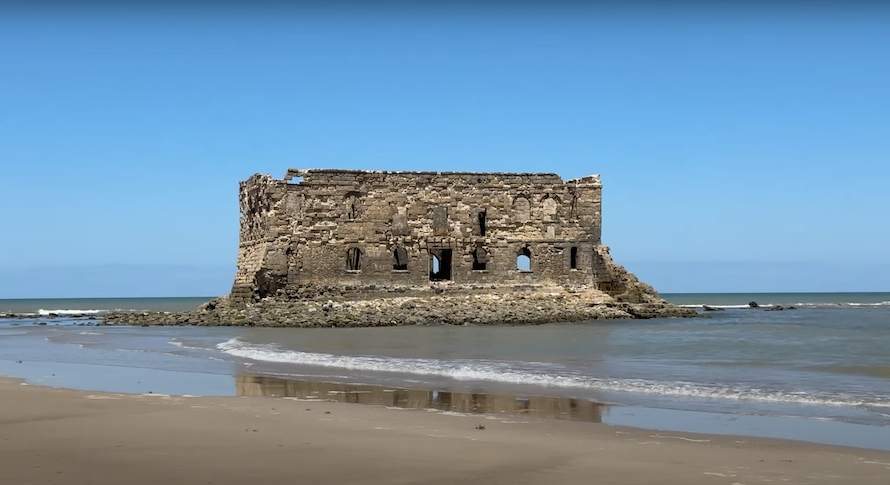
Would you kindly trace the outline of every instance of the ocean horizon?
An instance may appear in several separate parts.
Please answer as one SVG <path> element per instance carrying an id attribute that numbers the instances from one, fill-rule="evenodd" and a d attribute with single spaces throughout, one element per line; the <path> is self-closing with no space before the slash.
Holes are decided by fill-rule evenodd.
<path id="1" fill-rule="evenodd" d="M 738 308 L 747 307 L 750 302 L 755 302 L 762 306 L 772 306 L 776 305 L 805 307 L 826 306 L 890 306 L 890 292 L 777 292 L 679 293 L 659 293 L 663 298 L 672 303 L 688 307 L 700 307 L 705 305 L 717 308 Z M 39 315 L 64 314 L 100 313 L 104 311 L 166 311 L 173 312 L 194 310 L 203 303 L 219 296 L 189 296 L 187 297 L 104 297 L 82 298 L 0 298 L 0 315 L 13 313 L 17 314 L 32 313 Z"/>

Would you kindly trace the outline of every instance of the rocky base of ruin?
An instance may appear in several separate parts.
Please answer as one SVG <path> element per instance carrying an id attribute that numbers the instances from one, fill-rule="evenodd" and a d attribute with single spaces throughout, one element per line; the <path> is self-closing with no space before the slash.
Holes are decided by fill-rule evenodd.
<path id="1" fill-rule="evenodd" d="M 393 288 L 306 287 L 293 289 L 246 305 L 234 305 L 228 297 L 215 298 L 193 312 L 160 313 L 142 312 L 118 312 L 106 314 L 100 324 L 296 327 L 358 327 L 438 324 L 464 325 L 505 324 L 537 324 L 605 319 L 638 319 L 699 316 L 696 311 L 671 304 L 655 295 L 647 294 L 635 301 L 622 301 L 596 289 L 552 287 L 531 285 L 502 287 L 460 286 L 439 284 L 424 288 Z"/>

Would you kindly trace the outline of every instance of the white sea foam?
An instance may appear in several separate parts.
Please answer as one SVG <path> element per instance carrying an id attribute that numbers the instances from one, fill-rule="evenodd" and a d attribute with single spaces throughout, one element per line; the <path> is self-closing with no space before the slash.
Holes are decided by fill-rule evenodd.
<path id="1" fill-rule="evenodd" d="M 96 332 L 84 331 L 83 332 L 79 332 L 79 335 L 102 335 L 104 334 L 100 332 Z"/>
<path id="2" fill-rule="evenodd" d="M 680 307 L 691 308 L 702 308 L 706 306 L 708 307 L 715 308 L 731 309 L 740 308 L 750 308 L 749 304 L 739 305 L 727 305 L 705 304 L 686 304 L 684 305 L 679 305 Z"/>
<path id="3" fill-rule="evenodd" d="M 79 315 L 87 315 L 96 314 L 107 311 L 109 310 L 106 310 L 93 309 L 85 310 L 65 309 L 51 310 L 39 309 L 37 313 L 42 316 L 55 315 L 66 315 L 70 316 Z"/>
<path id="4" fill-rule="evenodd" d="M 768 309 L 772 307 L 781 306 L 785 307 L 792 306 L 802 308 L 820 308 L 873 307 L 885 307 L 890 306 L 890 301 L 883 301 L 881 302 L 869 302 L 865 303 L 859 302 L 807 302 L 785 303 L 759 303 L 756 308 Z M 682 304 L 677 306 L 688 308 L 701 309 L 705 307 L 725 309 L 744 309 L 751 308 L 749 304 L 720 304 L 698 303 L 696 304 Z"/>
<path id="5" fill-rule="evenodd" d="M 115 312 L 131 312 L 135 313 L 146 312 L 147 310 L 114 308 L 116 309 L 88 309 L 84 310 L 78 309 L 56 309 L 50 310 L 44 309 L 40 309 L 35 313 L 19 313 L 15 315 L 23 315 L 46 316 L 54 315 L 61 316 L 81 316 L 94 315 L 102 313 Z M 166 314 L 170 312 L 162 312 Z"/>
<path id="6" fill-rule="evenodd" d="M 207 349 L 202 347 L 190 346 L 184 343 L 180 340 L 176 338 L 174 338 L 167 342 L 170 344 L 181 348 L 195 350 L 209 350 Z"/>
<path id="7" fill-rule="evenodd" d="M 599 390 L 706 399 L 745 400 L 780 403 L 843 406 L 890 406 L 889 399 L 838 395 L 814 395 L 809 393 L 734 387 L 686 382 L 663 382 L 641 379 L 612 379 L 578 375 L 570 372 L 546 371 L 531 371 L 514 368 L 511 363 L 479 360 L 450 360 L 395 358 L 371 356 L 341 356 L 330 354 L 284 350 L 271 345 L 252 344 L 237 337 L 217 345 L 218 349 L 230 355 L 256 361 L 315 366 L 340 369 L 446 377 L 461 381 L 486 381 L 515 384 Z"/>

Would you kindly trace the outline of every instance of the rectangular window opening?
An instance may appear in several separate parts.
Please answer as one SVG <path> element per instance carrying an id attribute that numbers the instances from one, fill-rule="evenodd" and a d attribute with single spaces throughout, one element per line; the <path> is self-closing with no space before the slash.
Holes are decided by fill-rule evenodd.
<path id="1" fill-rule="evenodd" d="M 408 259 L 406 250 L 402 247 L 397 247 L 393 253 L 394 258 L 393 265 L 393 271 L 407 271 L 408 267 L 407 266 Z"/>
<path id="2" fill-rule="evenodd" d="M 361 250 L 357 248 L 350 248 L 347 252 L 347 271 L 361 271 Z"/>
<path id="3" fill-rule="evenodd" d="M 452 250 L 449 249 L 430 250 L 430 281 L 446 281 L 451 280 L 452 260 Z"/>
<path id="4" fill-rule="evenodd" d="M 487 253 L 483 248 L 477 247 L 472 253 L 473 260 L 472 265 L 472 270 L 477 271 L 483 271 L 487 269 L 487 263 L 488 257 Z"/>
<path id="5" fill-rule="evenodd" d="M 485 210 L 482 210 L 477 213 L 478 225 L 478 236 L 486 236 L 486 220 L 487 214 Z"/>

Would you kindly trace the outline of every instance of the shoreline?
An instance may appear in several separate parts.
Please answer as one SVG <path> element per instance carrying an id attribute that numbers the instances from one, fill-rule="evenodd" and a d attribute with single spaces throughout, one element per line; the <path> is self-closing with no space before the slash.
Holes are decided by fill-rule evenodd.
<path id="1" fill-rule="evenodd" d="M 453 483 L 464 479 L 475 483 L 681 483 L 692 484 L 781 482 L 883 484 L 890 469 L 890 452 L 770 439 L 671 432 L 573 422 L 389 409 L 381 406 L 359 406 L 327 401 L 244 397 L 181 397 L 76 391 L 21 384 L 14 379 L 0 378 L 0 399 L 5 405 L 0 427 L 0 482 L 21 484 L 55 482 L 72 484 L 151 483 L 200 483 L 229 484 L 292 479 L 324 483 Z"/>
<path id="2" fill-rule="evenodd" d="M 700 436 L 745 437 L 749 439 L 786 441 L 807 444 L 890 452 L 890 428 L 800 417 L 711 412 L 602 403 L 583 398 L 541 393 L 520 393 L 504 390 L 452 390 L 420 385 L 411 387 L 338 381 L 318 376 L 314 378 L 290 378 L 246 372 L 231 374 L 210 374 L 132 367 L 47 362 L 21 363 L 0 360 L 0 379 L 14 379 L 31 386 L 71 391 L 131 395 L 146 395 L 208 399 L 213 398 L 260 398 L 341 403 L 382 408 L 471 415 L 495 419 L 537 419 L 543 422 L 576 422 L 621 427 L 652 432 L 688 433 Z"/>

